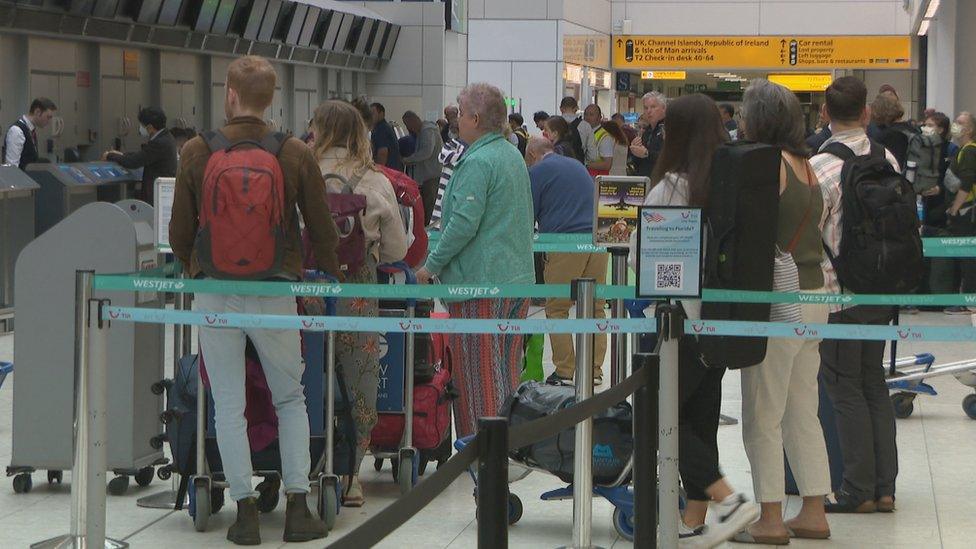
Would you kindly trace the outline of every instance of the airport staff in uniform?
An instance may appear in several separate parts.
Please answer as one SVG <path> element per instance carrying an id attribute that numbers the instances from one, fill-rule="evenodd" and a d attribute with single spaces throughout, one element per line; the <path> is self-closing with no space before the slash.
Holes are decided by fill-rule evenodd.
<path id="1" fill-rule="evenodd" d="M 159 107 L 146 107 L 140 111 L 137 118 L 140 124 L 139 132 L 141 136 L 148 137 L 148 141 L 142 145 L 139 151 L 124 153 L 113 150 L 105 152 L 102 159 L 117 163 L 129 170 L 143 168 L 142 187 L 138 197 L 152 206 L 154 201 L 153 182 L 160 177 L 175 177 L 177 168 L 177 153 L 176 140 L 166 127 L 166 115 Z"/>
<path id="2" fill-rule="evenodd" d="M 40 156 L 37 138 L 37 128 L 45 128 L 51 121 L 57 108 L 53 101 L 47 98 L 39 97 L 32 102 L 28 113 L 16 121 L 7 131 L 3 146 L 3 164 L 17 165 L 22 170 L 29 164 L 37 161 Z"/>

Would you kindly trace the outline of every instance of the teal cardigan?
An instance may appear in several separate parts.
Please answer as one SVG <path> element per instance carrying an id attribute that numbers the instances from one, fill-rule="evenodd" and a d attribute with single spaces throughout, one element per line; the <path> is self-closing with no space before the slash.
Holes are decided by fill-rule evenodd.
<path id="1" fill-rule="evenodd" d="M 499 133 L 490 133 L 481 137 L 466 150 L 454 170 L 443 199 L 440 240 L 427 258 L 425 267 L 446 284 L 534 284 L 535 278 L 532 252 L 534 220 L 531 186 L 526 166 L 517 149 Z"/>

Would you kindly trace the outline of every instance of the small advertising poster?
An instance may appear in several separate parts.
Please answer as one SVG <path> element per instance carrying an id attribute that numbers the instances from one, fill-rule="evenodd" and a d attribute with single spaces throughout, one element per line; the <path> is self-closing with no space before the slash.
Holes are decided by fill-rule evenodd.
<path id="1" fill-rule="evenodd" d="M 637 297 L 642 298 L 688 298 L 701 296 L 702 241 L 702 212 L 700 208 L 660 206 L 645 206 L 640 208 L 637 258 L 638 280 Z"/>
<path id="2" fill-rule="evenodd" d="M 389 332 L 378 334 L 380 348 L 379 373 L 377 397 L 377 411 L 384 413 L 403 413 L 405 405 L 404 396 L 405 348 L 406 339 L 404 333 Z"/>
<path id="3" fill-rule="evenodd" d="M 161 253 L 172 253 L 168 238 L 169 228 L 175 194 L 175 178 L 170 178 L 157 178 L 154 183 L 154 202 L 155 206 L 154 210 L 155 220 L 155 242 L 157 251 Z"/>
<path id="4" fill-rule="evenodd" d="M 643 205 L 649 179 L 645 177 L 621 176 L 600 176 L 596 178 L 594 207 L 594 245 L 611 248 L 629 246 L 630 236 L 637 230 L 639 208 Z"/>

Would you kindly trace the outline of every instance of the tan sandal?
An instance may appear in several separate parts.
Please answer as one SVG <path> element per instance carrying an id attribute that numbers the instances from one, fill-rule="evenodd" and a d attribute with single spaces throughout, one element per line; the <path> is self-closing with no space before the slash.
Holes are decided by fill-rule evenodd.
<path id="1" fill-rule="evenodd" d="M 362 507 L 365 502 L 363 491 L 358 476 L 352 476 L 348 483 L 345 486 L 342 498 L 342 506 L 355 508 Z"/>
<path id="2" fill-rule="evenodd" d="M 782 545 L 790 545 L 790 535 L 780 536 L 769 536 L 753 535 L 747 530 L 743 530 L 734 535 L 731 541 L 738 543 L 749 544 L 774 545 L 782 546 Z"/>
<path id="3" fill-rule="evenodd" d="M 831 534 L 829 529 L 824 531 L 801 528 L 795 528 L 787 526 L 790 538 L 817 540 L 826 540 L 830 538 Z"/>

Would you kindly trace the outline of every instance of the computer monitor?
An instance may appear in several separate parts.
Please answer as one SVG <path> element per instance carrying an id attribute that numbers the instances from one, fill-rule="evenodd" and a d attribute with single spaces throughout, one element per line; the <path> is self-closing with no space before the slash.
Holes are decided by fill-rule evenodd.
<path id="1" fill-rule="evenodd" d="M 96 0 L 92 14 L 94 17 L 105 18 L 114 18 L 119 6 L 119 0 Z"/>
<path id="2" fill-rule="evenodd" d="M 228 33 L 237 2 L 236 0 L 220 0 L 212 25 L 211 32 L 215 34 L 224 35 Z"/>
<path id="3" fill-rule="evenodd" d="M 179 18 L 184 0 L 163 0 L 163 3 L 159 13 L 157 23 L 161 25 L 176 25 Z"/>

